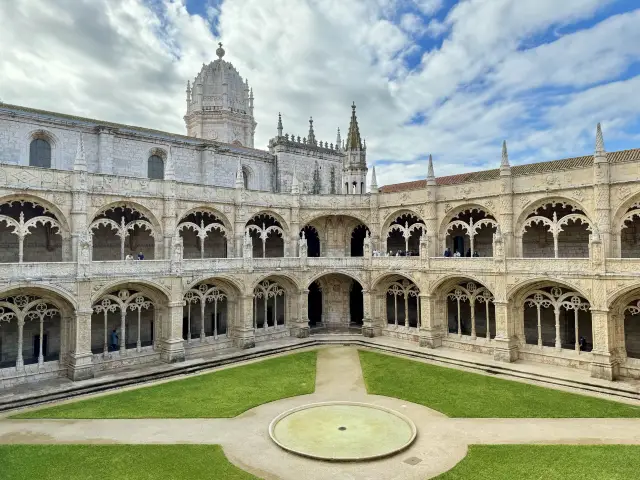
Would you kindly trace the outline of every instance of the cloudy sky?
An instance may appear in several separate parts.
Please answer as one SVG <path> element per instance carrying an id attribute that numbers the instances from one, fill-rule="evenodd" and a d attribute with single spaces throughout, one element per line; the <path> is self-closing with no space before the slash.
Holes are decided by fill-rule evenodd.
<path id="1" fill-rule="evenodd" d="M 184 133 L 185 82 L 195 76 L 203 62 L 214 60 L 218 41 L 225 43 L 226 57 L 253 86 L 257 119 L 256 146 L 262 149 L 276 132 L 277 113 L 282 112 L 285 132 L 305 136 L 312 115 L 318 140 L 335 141 L 337 126 L 346 133 L 352 100 L 357 103 L 361 132 L 367 141 L 369 164 L 375 163 L 379 185 L 424 178 L 428 154 L 432 152 L 437 176 L 498 166 L 502 139 L 507 139 L 512 164 L 549 160 L 592 153 L 596 122 L 602 121 L 607 150 L 640 147 L 640 4 L 635 0 L 23 0 L 0 1 L 0 100 L 15 104 Z"/>

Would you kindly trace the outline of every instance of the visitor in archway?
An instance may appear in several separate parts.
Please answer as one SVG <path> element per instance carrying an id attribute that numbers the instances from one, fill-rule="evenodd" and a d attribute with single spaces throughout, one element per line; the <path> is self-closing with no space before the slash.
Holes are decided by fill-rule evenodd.
<path id="1" fill-rule="evenodd" d="M 137 259 L 140 260 L 144 260 L 144 256 L 142 252 L 140 251 L 137 256 Z"/>
<path id="2" fill-rule="evenodd" d="M 460 252 L 456 250 L 454 254 L 452 255 L 455 257 L 461 257 L 461 253 Z"/>
<path id="3" fill-rule="evenodd" d="M 127 254 L 125 258 L 125 260 L 130 261 L 128 260 L 133 260 L 133 256 L 131 254 Z"/>
<path id="4" fill-rule="evenodd" d="M 110 344 L 111 342 L 111 347 L 112 351 L 116 351 L 118 348 L 118 335 L 115 328 L 111 333 L 111 339 Z"/>
<path id="5" fill-rule="evenodd" d="M 452 256 L 451 251 L 449 247 L 446 247 L 444 253 L 444 257 L 450 257 Z"/>
<path id="6" fill-rule="evenodd" d="M 477 251 L 474 251 L 473 256 L 474 257 L 479 257 L 479 255 Z"/>
<path id="7" fill-rule="evenodd" d="M 581 336 L 579 339 L 579 345 L 580 351 L 586 351 L 587 349 L 587 342 L 585 337 Z"/>
<path id="8" fill-rule="evenodd" d="M 472 256 L 471 254 L 471 250 L 469 247 L 468 249 L 465 256 L 467 257 L 471 257 Z"/>

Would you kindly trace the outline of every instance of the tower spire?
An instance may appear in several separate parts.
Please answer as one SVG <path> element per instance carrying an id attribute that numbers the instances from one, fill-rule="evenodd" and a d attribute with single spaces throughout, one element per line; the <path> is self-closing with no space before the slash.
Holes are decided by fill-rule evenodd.
<path id="1" fill-rule="evenodd" d="M 435 185 L 435 177 L 432 156 L 430 153 L 429 157 L 428 162 L 427 185 Z"/>
<path id="2" fill-rule="evenodd" d="M 596 137 L 596 142 L 595 153 L 596 155 L 600 155 L 606 153 L 601 126 L 600 122 L 597 124 Z"/>
<path id="3" fill-rule="evenodd" d="M 277 127 L 278 137 L 282 137 L 283 127 L 281 117 L 281 113 L 279 113 L 278 116 L 278 122 Z"/>
<path id="4" fill-rule="evenodd" d="M 502 156 L 500 168 L 510 168 L 510 166 L 508 156 L 507 145 L 506 140 L 503 141 L 502 150 Z"/>
<path id="5" fill-rule="evenodd" d="M 309 131 L 307 141 L 308 144 L 312 145 L 316 145 L 316 140 L 313 127 L 313 121 L 312 117 L 310 117 L 309 122 Z"/>
<path id="6" fill-rule="evenodd" d="M 338 150 L 341 146 L 342 142 L 340 132 L 340 128 L 338 126 L 337 132 L 336 143 L 336 147 Z"/>
<path id="7" fill-rule="evenodd" d="M 377 193 L 378 191 L 377 181 L 376 174 L 375 165 L 373 165 L 372 168 L 372 173 L 370 185 L 370 189 L 371 193 Z"/>
<path id="8" fill-rule="evenodd" d="M 362 150 L 362 144 L 360 136 L 359 128 L 356 115 L 356 106 L 354 101 L 352 107 L 352 112 L 346 145 L 346 150 Z"/>
<path id="9" fill-rule="evenodd" d="M 238 159 L 236 176 L 235 183 L 234 187 L 237 189 L 244 189 L 244 177 L 241 163 L 240 159 L 239 161 Z"/>

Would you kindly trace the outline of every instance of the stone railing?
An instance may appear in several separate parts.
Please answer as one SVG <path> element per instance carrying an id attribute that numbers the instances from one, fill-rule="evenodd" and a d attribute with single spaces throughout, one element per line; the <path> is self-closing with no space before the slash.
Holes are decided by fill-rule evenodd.
<path id="1" fill-rule="evenodd" d="M 170 264 L 169 260 L 144 260 L 140 261 L 136 260 L 118 260 L 114 261 L 95 261 L 91 263 L 91 276 L 116 275 L 136 275 L 165 274 L 169 272 Z"/>
<path id="2" fill-rule="evenodd" d="M 77 266 L 76 262 L 41 262 L 37 263 L 0 263 L 0 279 L 5 280 L 30 280 L 45 279 L 61 277 L 75 277 Z"/>
<path id="3" fill-rule="evenodd" d="M 350 268 L 364 268 L 364 257 L 307 257 L 307 263 L 309 267 L 335 268 L 339 269 Z"/>
<path id="4" fill-rule="evenodd" d="M 429 257 L 429 269 L 436 269 L 449 270 L 454 269 L 462 272 L 467 271 L 471 271 L 475 272 L 480 271 L 493 271 L 495 268 L 495 260 L 491 257 Z"/>
<path id="5" fill-rule="evenodd" d="M 222 271 L 226 272 L 233 271 L 241 271 L 243 267 L 243 258 L 206 258 L 204 259 L 187 259 L 183 260 L 183 271 L 194 272 L 204 271 L 213 272 L 218 272 Z"/>
<path id="6" fill-rule="evenodd" d="M 415 270 L 420 268 L 421 264 L 421 258 L 417 256 L 402 257 L 398 256 L 378 257 L 373 256 L 371 260 L 371 267 L 377 269 L 390 269 L 394 270 L 407 269 Z"/>
<path id="7" fill-rule="evenodd" d="M 606 258 L 606 268 L 607 272 L 612 273 L 622 273 L 636 275 L 640 275 L 640 258 Z"/>
<path id="8" fill-rule="evenodd" d="M 506 262 L 507 271 L 547 273 L 545 272 L 562 273 L 570 273 L 574 272 L 585 273 L 589 273 L 592 271 L 590 259 L 586 258 L 508 258 Z"/>

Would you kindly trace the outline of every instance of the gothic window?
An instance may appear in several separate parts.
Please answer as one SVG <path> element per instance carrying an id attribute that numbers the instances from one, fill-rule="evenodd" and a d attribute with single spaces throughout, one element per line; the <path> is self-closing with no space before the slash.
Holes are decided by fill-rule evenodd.
<path id="1" fill-rule="evenodd" d="M 44 168 L 51 168 L 51 146 L 49 142 L 41 138 L 36 138 L 31 142 L 30 147 L 29 165 L 32 166 Z"/>
<path id="2" fill-rule="evenodd" d="M 249 189 L 249 173 L 247 169 L 243 167 L 242 171 L 243 179 L 244 189 L 247 190 Z"/>
<path id="3" fill-rule="evenodd" d="M 157 155 L 151 155 L 148 160 L 148 178 L 152 179 L 163 180 L 164 178 L 164 162 L 162 158 Z"/>

